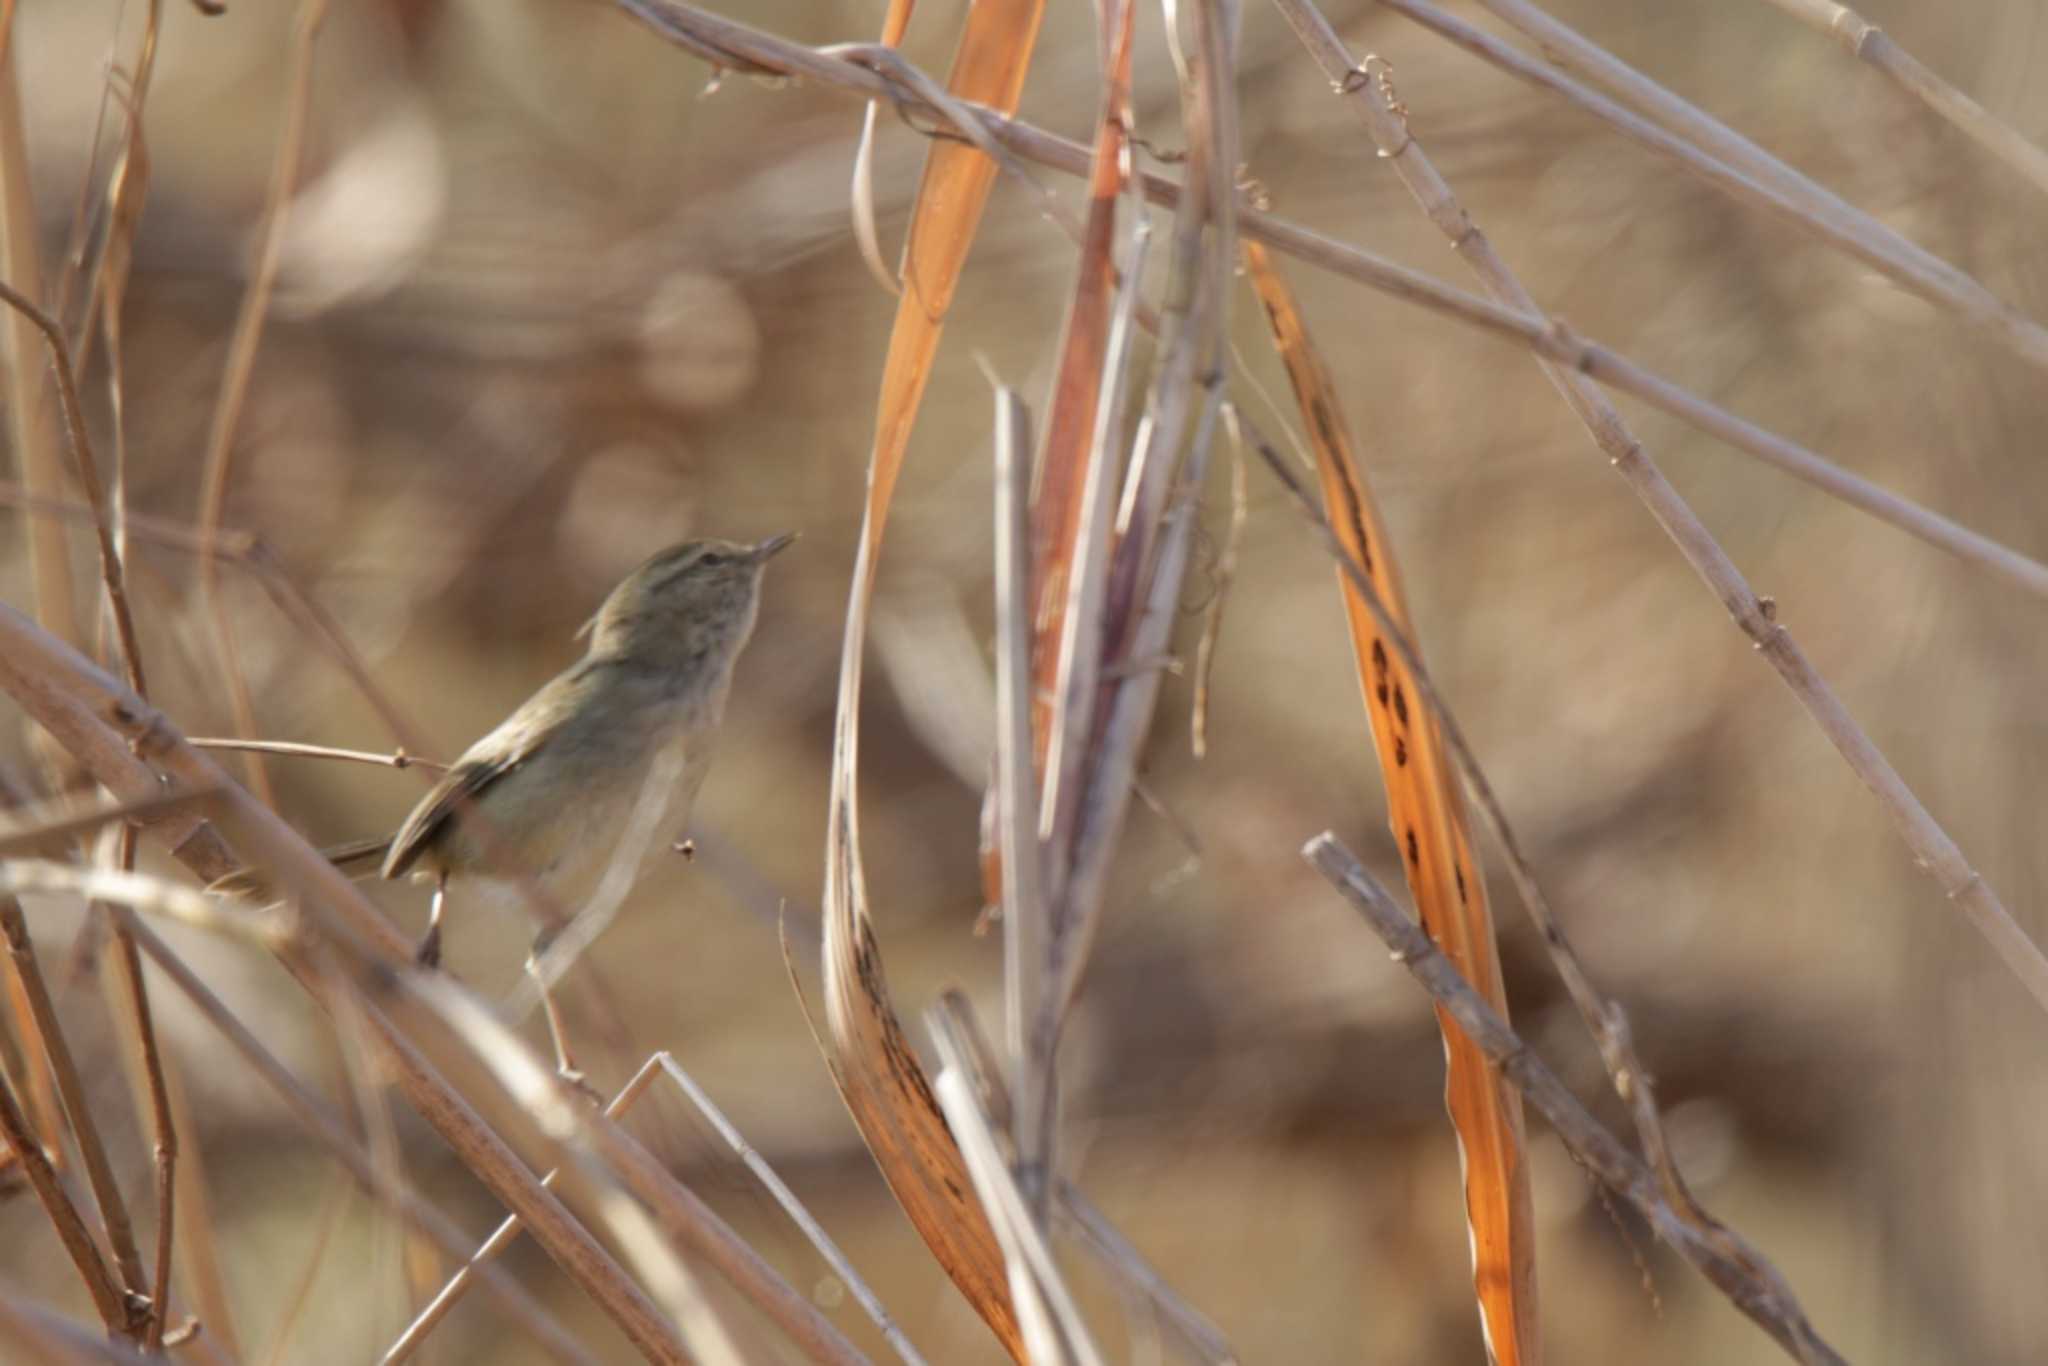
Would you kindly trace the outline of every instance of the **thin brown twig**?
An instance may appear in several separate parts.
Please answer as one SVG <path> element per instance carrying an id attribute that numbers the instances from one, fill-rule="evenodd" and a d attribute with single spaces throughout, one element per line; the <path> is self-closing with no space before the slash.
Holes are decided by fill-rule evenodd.
<path id="1" fill-rule="evenodd" d="M 200 521 L 203 551 L 200 561 L 200 596 L 210 617 L 237 728 L 246 737 L 257 733 L 253 704 L 241 666 L 232 623 L 218 592 L 218 560 L 213 548 L 218 539 L 232 464 L 234 442 L 281 256 L 286 208 L 295 186 L 309 112 L 313 55 L 329 0 L 302 0 L 293 27 L 285 111 L 258 231 L 255 264 L 237 316 L 204 458 Z M 261 755 L 252 754 L 246 768 L 256 792 L 269 806 L 275 803 Z"/>
<path id="2" fill-rule="evenodd" d="M 187 742 L 196 748 L 229 751 L 259 752 L 285 756 L 348 761 L 398 769 L 417 767 L 436 772 L 446 771 L 447 764 L 414 756 L 401 747 L 389 753 L 382 753 L 295 742 L 214 737 L 187 737 Z"/>
<path id="3" fill-rule="evenodd" d="M 1847 1366 L 1841 1357 L 1813 1330 L 1791 1289 L 1774 1267 L 1739 1235 L 1711 1219 L 1701 1226 L 1667 1204 L 1656 1176 L 1590 1115 L 1543 1061 L 1470 986 L 1408 914 L 1331 833 L 1326 832 L 1307 842 L 1302 853 L 1364 916 L 1398 962 L 1416 978 L 1549 1122 L 1576 1158 L 1606 1186 L 1635 1207 L 1663 1239 L 1695 1265 L 1745 1313 L 1804 1366 Z"/>
<path id="4" fill-rule="evenodd" d="M 1243 203 L 1237 213 L 1240 231 L 1284 254 L 1505 339 L 1656 408 L 2029 594 L 2048 599 L 2048 566 L 1853 473 L 1801 445 L 1749 421 L 1534 310 L 1503 306 Z M 945 113 L 922 103 L 915 92 L 865 67 L 673 0 L 615 0 L 668 39 L 726 69 L 776 76 L 794 76 L 855 97 L 884 96 L 943 123 Z M 979 106 L 967 106 L 973 117 L 1000 142 L 1024 159 L 1079 177 L 1089 173 L 1088 148 Z M 1168 208 L 1179 205 L 1183 187 L 1164 177 L 1142 171 L 1133 179 L 1146 200 Z"/>

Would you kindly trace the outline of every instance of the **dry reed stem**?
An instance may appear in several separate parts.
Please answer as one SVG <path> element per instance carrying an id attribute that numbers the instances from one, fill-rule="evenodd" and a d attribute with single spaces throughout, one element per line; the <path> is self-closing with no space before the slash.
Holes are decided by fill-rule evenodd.
<path id="1" fill-rule="evenodd" d="M 1789 686 L 1804 709 L 1864 785 L 1869 788 L 1915 858 L 2043 1008 L 2048 1010 L 2048 960 L 1855 720 L 1770 609 L 1765 606 L 1720 545 L 1655 464 L 1603 392 L 1577 371 L 1546 362 L 1543 369 L 1603 452 L 1744 633 Z M 1383 156 L 1390 159 L 1419 204 L 1493 296 L 1512 308 L 1540 313 L 1534 299 L 1496 253 L 1421 150 L 1381 84 L 1362 69 L 1309 0 L 1276 0 L 1324 71 L 1347 99 Z"/>
<path id="2" fill-rule="evenodd" d="M 1740 1308 L 1804 1366 L 1846 1366 L 1841 1357 L 1812 1329 L 1789 1286 L 1765 1258 L 1734 1232 L 1713 1221 L 1701 1228 L 1666 1204 L 1654 1174 L 1592 1117 L 1541 1059 L 1465 981 L 1408 914 L 1331 833 L 1325 832 L 1306 843 L 1302 853 L 1362 914 L 1399 963 L 1453 1015 L 1466 1033 L 1546 1118 L 1582 1166 L 1641 1213 L 1658 1235 L 1695 1265 Z"/>
<path id="3" fill-rule="evenodd" d="M 41 894 L 60 895 L 135 907 L 196 928 L 228 934 L 266 946 L 282 945 L 294 938 L 295 930 L 288 915 L 225 902 L 194 889 L 150 875 L 109 868 L 86 867 L 37 859 L 16 858 L 0 861 L 0 895 Z"/>
<path id="4" fill-rule="evenodd" d="M 1237 1358 L 1227 1339 L 1209 1320 L 1180 1296 L 1074 1183 L 1062 1177 L 1053 1183 L 1055 1226 L 1073 1237 L 1131 1300 L 1142 1302 L 1179 1343 L 1189 1358 L 1208 1366 L 1236 1366 Z M 989 1122 L 999 1131 L 1015 1127 L 1011 1094 L 994 1050 L 990 1048 L 966 999 L 956 987 L 941 992 L 940 1003 L 953 1028 L 955 1060 Z"/>
<path id="5" fill-rule="evenodd" d="M 1125 481 L 1115 532 L 1117 539 L 1103 625 L 1090 647 L 1117 665 L 1138 664 L 1132 671 L 1098 670 L 1109 685 L 1094 717 L 1077 718 L 1094 729 L 1088 771 L 1066 847 L 1053 851 L 1057 878 L 1047 972 L 1051 982 L 1038 1026 L 1055 1041 L 1079 987 L 1104 907 L 1104 894 L 1163 671 L 1146 665 L 1165 656 L 1183 585 L 1223 396 L 1223 344 L 1234 277 L 1232 237 L 1237 162 L 1231 42 L 1205 1 L 1191 8 L 1197 51 L 1183 62 L 1182 98 L 1191 192 L 1179 208 L 1171 243 L 1167 302 L 1161 313 L 1161 350 Z"/>
<path id="6" fill-rule="evenodd" d="M 0 1063 L 0 1137 L 15 1151 L 21 1169 L 78 1272 L 109 1336 L 140 1337 L 144 1307 L 128 1297 L 116 1280 L 18 1103 L 16 1080 L 5 1074 L 4 1063 Z"/>
<path id="7" fill-rule="evenodd" d="M 419 1003 L 450 1024 L 567 1159 L 563 1179 L 587 1179 L 602 1188 L 614 1180 L 651 1212 L 653 1224 L 633 1233 L 640 1238 L 657 1227 L 668 1239 L 643 1240 L 636 1253 L 645 1261 L 673 1261 L 669 1241 L 688 1253 L 693 1263 L 710 1267 L 774 1322 L 809 1359 L 827 1366 L 867 1366 L 867 1358 L 697 1196 L 636 1140 L 601 1115 L 597 1106 L 542 1062 L 480 1002 L 441 978 L 412 975 L 394 980 L 399 1004 Z M 612 1205 L 608 1195 L 606 1208 L 623 1217 L 607 1220 L 622 1238 L 640 1217 Z M 674 1283 L 681 1261 L 653 1269 L 669 1278 L 670 1295 L 689 1293 Z"/>
<path id="8" fill-rule="evenodd" d="M 1503 338 L 1631 396 L 1961 559 L 1967 565 L 2034 596 L 2048 599 L 2048 566 L 1829 462 L 1816 452 L 1771 432 L 1536 311 L 1503 306 L 1243 203 L 1237 213 L 1240 231 L 1286 255 Z M 944 112 L 927 104 L 912 88 L 830 53 L 762 32 L 675 0 L 618 0 L 663 36 L 721 67 L 774 76 L 797 77 L 855 96 L 888 95 L 902 110 L 939 120 L 943 130 L 952 128 Z M 1077 177 L 1088 174 L 1090 151 L 1081 145 L 978 106 L 971 109 L 974 120 L 1017 156 Z M 1156 174 L 1139 172 L 1136 184 L 1149 201 L 1170 209 L 1180 204 L 1182 186 Z"/>
<path id="9" fill-rule="evenodd" d="M 1885 33 L 1854 10 L 1828 0 L 1764 0 L 1776 8 L 1835 40 L 1845 52 L 1875 69 L 1946 122 L 1969 137 L 2035 187 L 2048 192 L 2048 153 L 1925 66 Z"/>
<path id="10" fill-rule="evenodd" d="M 282 1062 L 163 940 L 145 926 L 134 936 L 137 944 L 242 1058 L 276 1092 L 293 1118 L 328 1150 L 366 1193 L 427 1235 L 453 1257 L 464 1257 L 470 1242 L 459 1228 L 400 1180 L 394 1180 L 349 1132 L 347 1124 Z M 563 1327 L 504 1273 L 493 1268 L 484 1275 L 489 1288 L 514 1319 L 558 1360 L 584 1364 L 590 1359 Z"/>
<path id="11" fill-rule="evenodd" d="M 1618 60 L 1525 0 L 1483 0 L 1489 9 L 1536 40 L 1550 60 L 1605 84 L 1693 138 L 1705 151 L 1423 0 L 1378 1 L 1511 75 L 1556 94 L 1740 202 L 1759 208 L 1875 269 L 1902 288 L 1979 326 L 2036 366 L 2048 366 L 2048 331 L 2006 304 L 1968 274 L 1910 242 Z"/>
<path id="12" fill-rule="evenodd" d="M 462 1261 L 461 1266 L 419 1312 L 380 1358 L 380 1366 L 399 1366 L 417 1353 L 433 1330 L 459 1302 L 477 1276 L 484 1273 L 525 1229 L 518 1214 L 508 1214 L 493 1233 Z M 619 1118 L 634 1104 L 656 1075 L 655 1057 L 650 1057 L 604 1107 L 607 1118 Z M 550 1169 L 541 1179 L 542 1185 L 551 1189 L 560 1179 L 560 1167 Z"/>
<path id="13" fill-rule="evenodd" d="M 411 945 L 346 880 L 272 811 L 230 783 L 206 755 L 185 745 L 169 721 L 86 660 L 4 604 L 0 604 L 0 686 L 114 793 L 131 798 L 157 789 L 160 779 L 143 757 L 186 785 L 221 785 L 224 816 L 235 833 L 319 914 L 329 936 L 344 945 L 365 947 L 385 964 L 410 964 Z M 365 1005 L 372 1040 L 406 1098 L 496 1196 L 527 1219 L 545 1250 L 653 1361 L 682 1362 L 681 1346 L 644 1293 L 550 1193 L 381 1010 Z M 215 825 L 180 810 L 158 818 L 148 828 L 181 861 L 208 882 L 241 866 Z M 317 1000 L 324 1000 L 326 985 L 304 952 L 289 944 L 283 962 Z"/>
<path id="14" fill-rule="evenodd" d="M 650 1058 L 703 1116 L 831 1267 L 906 1366 L 924 1366 L 923 1360 L 869 1286 L 817 1220 L 742 1133 L 667 1051 L 660 1051 Z"/>
<path id="15" fill-rule="evenodd" d="M 258 228 L 256 261 L 238 311 L 205 450 L 200 509 L 200 596 L 211 623 L 238 733 L 247 738 L 257 734 L 253 703 L 240 663 L 232 622 L 218 591 L 218 540 L 232 464 L 234 441 L 281 256 L 286 210 L 295 186 L 309 112 L 312 61 L 329 0 L 303 0 L 293 22 L 285 111 Z M 255 791 L 266 805 L 276 805 L 262 757 L 252 754 L 245 766 Z"/>
<path id="16" fill-rule="evenodd" d="M 1050 1060 L 1046 1039 L 1034 1029 L 1043 996 L 1048 913 L 1044 898 L 1045 854 L 1039 835 L 1034 757 L 1033 612 L 1031 601 L 1031 440 L 1027 410 L 1014 390 L 997 385 L 994 460 L 995 727 L 994 813 L 1001 864 L 1000 890 L 1004 940 L 1005 1038 L 1016 1072 L 1018 1101 L 1011 1127 L 1021 1169 L 1040 1171 L 1051 1145 Z M 1027 1176 L 1026 1185 L 1043 1190 L 1043 1181 Z"/>
<path id="17" fill-rule="evenodd" d="M 156 1207 L 156 1244 L 153 1271 L 147 1281 L 133 1280 L 131 1286 L 148 1294 L 149 1312 L 142 1345 L 148 1353 L 160 1350 L 168 1322 L 174 1246 L 179 1233 L 176 1214 L 181 1148 L 180 1130 L 171 1101 L 168 1064 L 161 1050 L 134 934 L 138 924 L 133 907 L 101 899 L 94 901 L 93 909 L 108 916 L 115 932 L 110 987 L 124 1008 L 120 1012 L 128 1032 L 139 1108 L 146 1106 L 153 1142 Z M 119 832 L 116 871 L 133 869 L 137 836 L 132 826 L 124 826 Z"/>
<path id="18" fill-rule="evenodd" d="M 1016 1307 L 1031 1366 L 1103 1366 L 1104 1360 L 1054 1259 L 1043 1226 L 1002 1153 L 992 1121 L 979 1102 L 972 1079 L 979 1070 L 973 1056 L 982 1036 L 963 997 L 951 992 L 930 1008 L 925 1019 L 941 1060 L 941 1069 L 934 1081 L 934 1092 L 958 1142 L 978 1197 L 1003 1248 L 1012 1304 Z"/>
<path id="19" fill-rule="evenodd" d="M 80 1157 L 86 1179 L 123 1283 L 130 1291 L 141 1292 L 146 1286 L 133 1226 L 97 1125 L 92 1119 L 83 1080 L 44 979 L 22 907 L 12 894 L 0 895 L 0 933 L 4 933 L 16 979 L 26 999 L 34 1028 L 22 1046 L 33 1049 L 39 1038 Z"/>

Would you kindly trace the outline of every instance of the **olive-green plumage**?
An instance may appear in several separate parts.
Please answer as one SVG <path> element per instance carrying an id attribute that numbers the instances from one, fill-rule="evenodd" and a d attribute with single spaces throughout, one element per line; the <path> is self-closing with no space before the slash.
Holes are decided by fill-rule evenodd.
<path id="1" fill-rule="evenodd" d="M 383 859 L 383 877 L 429 874 L 438 882 L 532 883 L 568 909 L 609 862 L 622 832 L 643 799 L 663 801 L 671 818 L 685 817 L 709 766 L 709 743 L 721 716 L 737 658 L 753 631 L 764 564 L 794 538 L 786 533 L 752 545 L 709 540 L 680 544 L 652 557 L 616 587 L 590 622 L 588 652 L 467 750 L 406 818 Z M 421 948 L 429 962 L 438 953 L 437 924 Z M 667 783 L 667 791 L 650 791 L 650 779 Z"/>

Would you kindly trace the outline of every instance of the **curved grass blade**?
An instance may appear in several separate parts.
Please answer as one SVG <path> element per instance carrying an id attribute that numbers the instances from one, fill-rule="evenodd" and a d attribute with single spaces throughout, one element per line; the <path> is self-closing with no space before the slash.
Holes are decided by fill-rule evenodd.
<path id="1" fill-rule="evenodd" d="M 948 309 L 998 167 L 972 146 L 940 141 L 932 146 L 914 208 L 901 273 L 903 286 L 883 374 L 862 530 L 850 594 L 842 656 L 826 855 L 824 962 L 826 1017 L 834 1051 L 833 1069 L 842 1097 L 898 1201 L 940 1264 L 1015 1359 L 1023 1360 L 1023 1343 L 1008 1295 L 1004 1261 L 985 1216 L 975 1202 L 965 1166 L 891 1004 L 860 862 L 856 784 L 862 655 L 878 556 L 893 493 Z M 950 94 L 1009 112 L 1018 102 L 1043 10 L 1043 0 L 981 0 L 970 8 L 948 86 Z"/>

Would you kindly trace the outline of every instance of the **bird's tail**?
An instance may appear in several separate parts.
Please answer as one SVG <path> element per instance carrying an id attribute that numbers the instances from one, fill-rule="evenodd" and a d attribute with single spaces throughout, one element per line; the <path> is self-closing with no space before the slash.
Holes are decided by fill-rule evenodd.
<path id="1" fill-rule="evenodd" d="M 353 877 L 369 876 L 378 870 L 391 844 L 390 836 L 346 842 L 320 850 L 322 855 L 337 868 Z M 267 901 L 275 899 L 275 892 L 266 870 L 252 865 L 228 873 L 208 884 L 206 890 L 223 895 Z"/>

